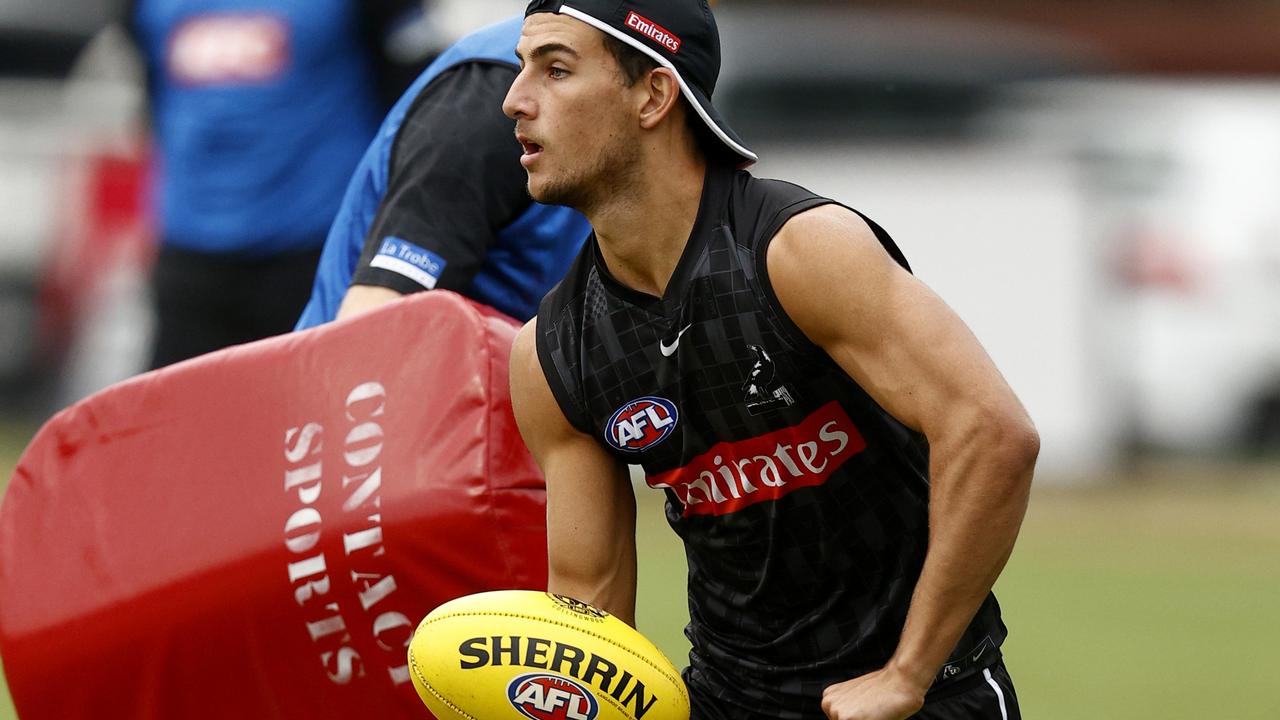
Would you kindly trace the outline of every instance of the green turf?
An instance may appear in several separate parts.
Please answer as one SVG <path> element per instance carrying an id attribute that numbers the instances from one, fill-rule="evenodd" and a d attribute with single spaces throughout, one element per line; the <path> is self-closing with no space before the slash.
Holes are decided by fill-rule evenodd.
<path id="1" fill-rule="evenodd" d="M 7 486 L 14 467 L 25 444 L 33 433 L 30 428 L 15 426 L 0 419 L 0 497 Z M 14 720 L 17 716 L 3 678 L 3 667 L 0 663 L 0 720 Z"/>
<path id="2" fill-rule="evenodd" d="M 1164 487 L 1054 494 L 1038 499 L 1015 557 L 997 587 L 1012 632 L 1006 649 L 1024 707 L 1036 718 L 1226 718 L 1246 720 L 1280 717 L 1273 651 L 1280 642 L 1280 496 L 1279 471 L 1266 484 L 1244 488 Z"/>
<path id="3" fill-rule="evenodd" d="M 7 687 L 1 677 L 0 680 L 0 720 L 14 720 L 17 715 L 7 691 Z M 4 667 L 0 664 L 0 671 Z"/>
<path id="4" fill-rule="evenodd" d="M 1005 650 L 1026 717 L 1043 720 L 1159 718 L 1163 720 L 1273 720 L 1280 717 L 1275 650 L 1280 644 L 1280 468 L 1271 466 L 1247 483 L 1208 469 L 1191 473 L 1177 482 L 1142 486 L 1127 481 L 1105 489 L 1037 491 L 1017 550 L 997 588 L 1011 632 Z M 643 490 L 639 502 L 640 590 L 637 625 L 679 665 L 686 662 L 688 645 L 681 632 L 688 615 L 684 600 L 685 565 L 680 543 L 662 519 L 659 493 Z M 0 424 L 0 486 L 6 483 L 26 434 Z M 0 683 L 0 720 L 16 717 Z"/>

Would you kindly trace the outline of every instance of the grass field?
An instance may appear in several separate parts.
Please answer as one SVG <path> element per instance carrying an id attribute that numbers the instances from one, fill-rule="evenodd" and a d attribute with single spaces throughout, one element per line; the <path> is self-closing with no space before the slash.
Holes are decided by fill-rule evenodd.
<path id="1" fill-rule="evenodd" d="M 0 493 L 6 488 L 17 460 L 26 441 L 32 433 L 29 429 L 7 425 L 0 421 Z M 12 720 L 17 717 L 5 684 L 0 677 L 0 720 Z"/>
<path id="2" fill-rule="evenodd" d="M 1096 720 L 1148 718 L 1167 720 L 1273 720 L 1280 717 L 1280 665 L 1273 652 L 1280 644 L 1280 466 L 1230 470 L 1174 465 L 1146 468 L 1121 482 L 1089 488 L 1063 489 L 1046 484 L 1037 488 L 1019 545 L 997 589 L 1012 633 L 1004 649 L 1028 720 Z M 662 518 L 657 492 L 640 494 L 641 592 L 638 625 L 680 665 L 689 647 L 680 633 L 687 616 L 683 593 L 685 567 L 682 550 Z M 0 485 L 6 484 L 22 441 L 18 432 L 0 427 Z M 16 717 L 7 694 L 0 684 L 0 720 Z"/>

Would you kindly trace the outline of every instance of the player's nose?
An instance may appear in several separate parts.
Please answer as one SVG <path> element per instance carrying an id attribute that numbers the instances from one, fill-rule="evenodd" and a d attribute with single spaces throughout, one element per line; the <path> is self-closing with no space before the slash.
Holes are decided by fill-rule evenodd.
<path id="1" fill-rule="evenodd" d="M 528 90 L 527 75 L 527 69 L 522 69 L 509 89 L 502 106 L 505 114 L 509 117 L 516 120 L 533 118 L 536 106 Z"/>

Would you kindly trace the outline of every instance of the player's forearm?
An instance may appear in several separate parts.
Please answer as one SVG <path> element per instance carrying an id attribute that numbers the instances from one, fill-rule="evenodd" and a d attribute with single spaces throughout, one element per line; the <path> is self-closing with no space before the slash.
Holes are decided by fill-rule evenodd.
<path id="1" fill-rule="evenodd" d="M 956 425 L 950 434 L 931 440 L 930 538 L 925 563 L 914 594 L 900 643 L 890 665 L 926 689 L 955 647 L 1008 560 L 1026 510 L 1034 464 L 1040 441 L 1030 421 L 1021 416 L 994 418 L 988 415 L 965 425 Z"/>
<path id="2" fill-rule="evenodd" d="M 555 594 L 566 595 L 590 604 L 611 614 L 634 627 L 635 623 L 636 588 L 636 558 L 633 546 L 630 553 L 621 553 L 607 562 L 603 562 L 594 569 L 583 568 L 581 561 L 558 561 L 553 557 L 550 563 L 548 582 L 548 591 Z"/>
<path id="3" fill-rule="evenodd" d="M 386 287 L 366 285 L 353 285 L 348 290 L 341 303 L 335 319 L 342 320 L 374 309 L 402 297 L 398 291 Z"/>
<path id="4" fill-rule="evenodd" d="M 637 569 L 635 532 L 636 512 L 634 493 L 625 468 L 606 457 L 601 457 L 592 444 L 590 453 L 561 454 L 548 458 L 544 467 L 547 479 L 548 561 L 548 589 L 554 593 L 568 595 L 604 610 L 634 626 Z M 593 458 L 601 463 L 592 469 Z"/>

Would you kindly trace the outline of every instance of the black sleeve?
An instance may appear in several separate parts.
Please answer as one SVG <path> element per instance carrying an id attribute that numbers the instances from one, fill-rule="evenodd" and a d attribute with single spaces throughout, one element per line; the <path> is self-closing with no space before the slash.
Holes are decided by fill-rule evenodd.
<path id="1" fill-rule="evenodd" d="M 392 147 L 388 187 L 368 234 L 352 284 L 384 286 L 405 294 L 428 289 L 422 282 L 375 262 L 386 241 L 394 237 L 396 246 L 414 245 L 432 255 L 430 263 L 439 266 L 435 287 L 457 291 L 466 289 L 481 266 L 497 232 L 518 217 L 532 202 L 526 190 L 527 175 L 519 163 L 521 149 L 514 137 L 514 122 L 503 114 L 500 105 L 517 72 L 509 66 L 475 62 L 454 67 L 430 83 L 413 102 Z"/>

